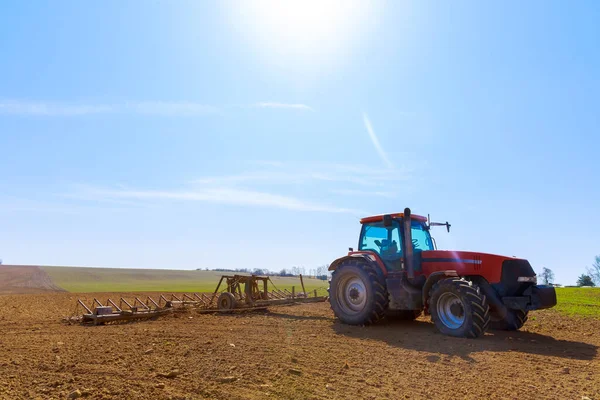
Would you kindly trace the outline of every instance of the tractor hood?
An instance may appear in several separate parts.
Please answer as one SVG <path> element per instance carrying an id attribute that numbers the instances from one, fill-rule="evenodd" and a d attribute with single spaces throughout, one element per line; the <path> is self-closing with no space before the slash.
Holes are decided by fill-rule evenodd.
<path id="1" fill-rule="evenodd" d="M 511 257 L 493 254 L 476 252 L 466 251 L 442 250 L 430 250 L 428 251 L 422 251 L 423 262 L 431 261 L 446 262 L 451 262 L 474 263 L 472 264 L 480 263 L 484 260 L 489 261 L 493 260 L 500 263 L 505 260 L 516 259 L 515 257 Z"/>
<path id="2" fill-rule="evenodd" d="M 465 251 L 439 250 L 421 251 L 422 272 L 426 275 L 439 271 L 455 270 L 460 276 L 476 275 L 485 277 L 489 283 L 501 282 L 503 274 L 515 275 L 515 280 L 520 276 L 535 276 L 535 273 L 527 260 L 505 256 L 485 253 Z"/>

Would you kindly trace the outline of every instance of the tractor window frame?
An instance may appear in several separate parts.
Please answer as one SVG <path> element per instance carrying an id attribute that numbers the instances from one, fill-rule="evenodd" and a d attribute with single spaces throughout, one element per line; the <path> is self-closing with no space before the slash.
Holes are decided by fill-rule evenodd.
<path id="1" fill-rule="evenodd" d="M 413 220 L 411 223 L 411 237 L 413 241 L 413 251 L 426 251 L 435 250 L 435 246 L 432 237 L 426 224 L 418 221 Z M 425 242 L 422 244 L 420 239 L 415 239 L 415 231 L 421 232 L 425 238 Z M 418 246 L 415 246 L 414 241 L 418 240 L 419 244 Z M 423 247 L 420 246 L 423 245 Z"/>
<path id="2" fill-rule="evenodd" d="M 363 246 L 363 242 L 366 235 L 366 231 L 368 227 L 375 227 L 385 229 L 387 232 L 387 228 L 383 226 L 383 221 L 376 222 L 372 222 L 363 224 L 362 225 L 358 242 L 358 247 L 357 247 L 359 251 L 372 251 L 381 256 L 381 251 L 375 247 L 367 247 Z M 403 257 L 403 234 L 402 225 L 399 221 L 394 219 L 392 223 L 393 227 L 390 235 L 392 240 L 397 241 L 397 257 Z M 388 240 L 391 238 L 384 238 Z"/>

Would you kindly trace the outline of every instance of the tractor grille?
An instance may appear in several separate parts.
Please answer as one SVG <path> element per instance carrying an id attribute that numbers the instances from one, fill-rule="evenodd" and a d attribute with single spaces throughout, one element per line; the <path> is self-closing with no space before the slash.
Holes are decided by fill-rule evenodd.
<path id="1" fill-rule="evenodd" d="M 531 285 L 531 283 L 524 283 L 518 282 L 518 277 L 531 277 L 536 275 L 528 260 L 512 259 L 503 261 L 501 281 L 504 287 L 505 295 L 510 296 L 514 296 L 521 295 L 525 289 Z"/>

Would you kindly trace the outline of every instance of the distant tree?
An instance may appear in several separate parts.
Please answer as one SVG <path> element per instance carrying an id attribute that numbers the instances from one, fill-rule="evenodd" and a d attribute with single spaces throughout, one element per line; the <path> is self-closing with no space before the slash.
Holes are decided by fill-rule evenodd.
<path id="1" fill-rule="evenodd" d="M 592 265 L 592 267 L 587 269 L 587 273 L 591 278 L 597 286 L 600 286 L 600 255 L 599 255 L 595 257 L 595 261 Z"/>
<path id="2" fill-rule="evenodd" d="M 578 279 L 577 282 L 577 286 L 595 286 L 595 285 L 592 279 L 589 275 L 582 274 Z"/>
<path id="3" fill-rule="evenodd" d="M 319 279 L 323 280 L 327 280 L 327 277 L 329 265 L 327 264 L 325 265 L 323 265 L 316 268 L 316 278 Z"/>
<path id="4" fill-rule="evenodd" d="M 544 267 L 541 274 L 542 282 L 546 285 L 550 285 L 553 283 L 554 279 L 554 274 L 552 270 Z"/>

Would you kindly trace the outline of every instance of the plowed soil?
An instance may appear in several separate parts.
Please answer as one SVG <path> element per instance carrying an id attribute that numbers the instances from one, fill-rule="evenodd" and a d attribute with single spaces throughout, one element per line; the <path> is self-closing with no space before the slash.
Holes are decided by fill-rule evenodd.
<path id="1" fill-rule="evenodd" d="M 0 296 L 0 399 L 64 399 L 77 389 L 85 399 L 251 399 L 255 398 L 324 399 L 398 399 L 411 398 L 450 399 L 474 398 L 541 399 L 600 399 L 600 320 L 564 317 L 552 310 L 534 312 L 521 332 L 492 332 L 476 340 L 447 337 L 438 333 L 426 317 L 413 322 L 387 322 L 371 327 L 353 327 L 337 323 L 326 303 L 278 307 L 267 311 L 232 315 L 200 314 L 193 311 L 164 317 L 157 320 L 102 326 L 67 325 L 59 320 L 72 311 L 77 297 L 69 293 Z"/>
<path id="2" fill-rule="evenodd" d="M 24 266 L 0 265 L 0 294 L 23 293 L 33 293 L 56 292 L 56 291 L 63 292 L 64 290 L 54 284 L 46 272 L 37 266 Z"/>

